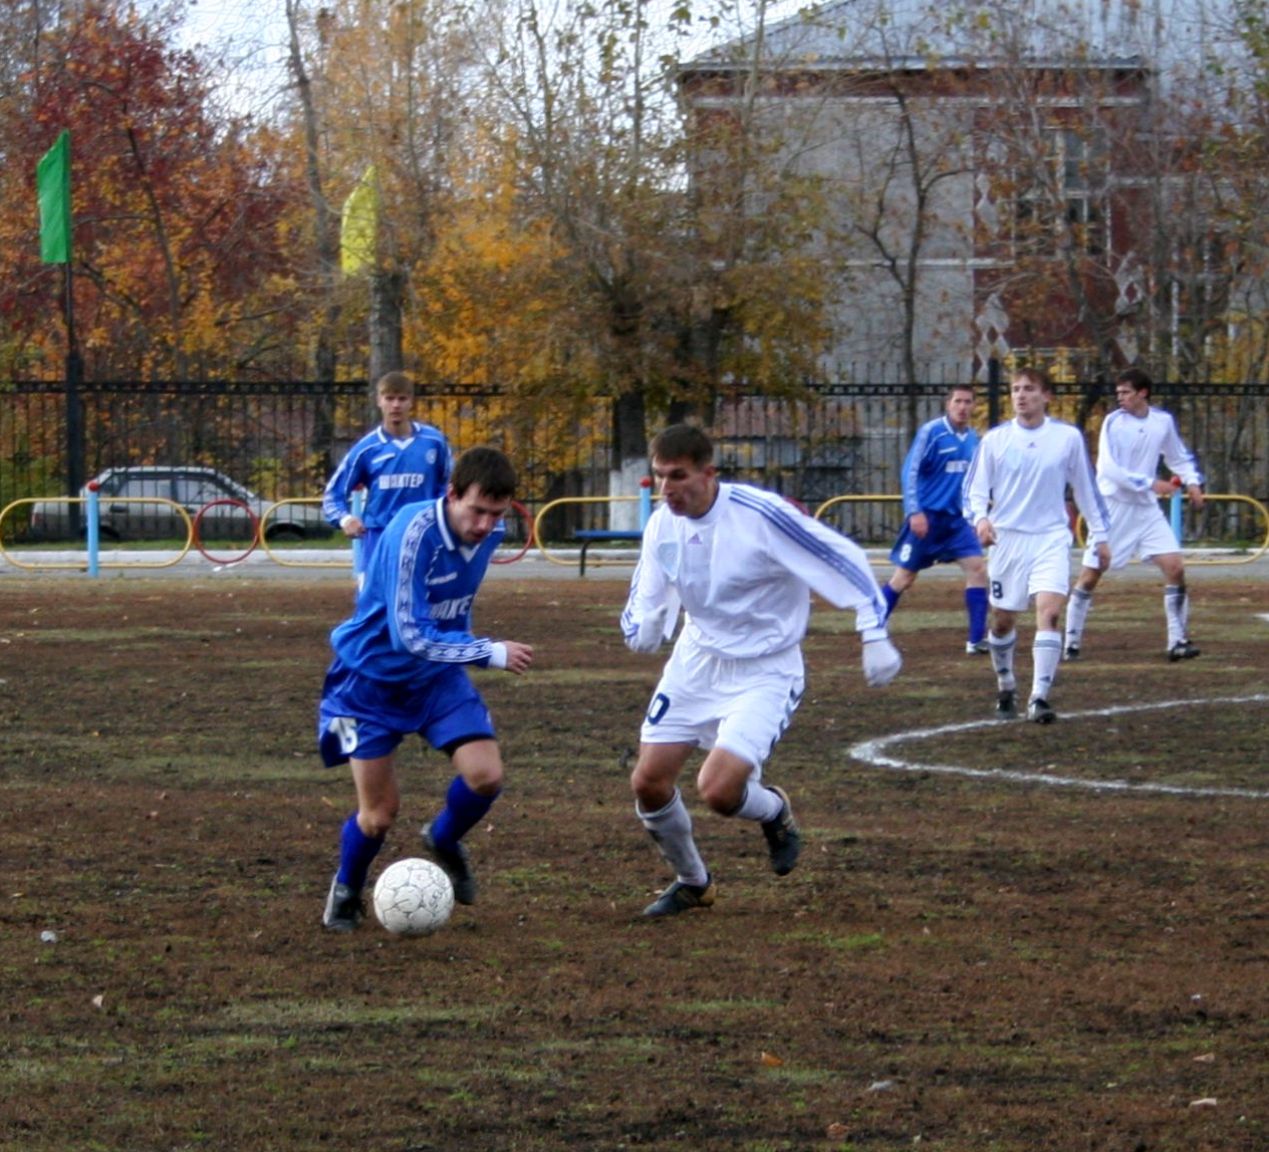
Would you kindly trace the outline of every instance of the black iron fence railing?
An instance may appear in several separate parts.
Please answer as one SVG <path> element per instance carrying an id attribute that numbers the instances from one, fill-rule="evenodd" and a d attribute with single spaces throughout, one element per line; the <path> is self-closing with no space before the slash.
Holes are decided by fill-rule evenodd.
<path id="1" fill-rule="evenodd" d="M 365 383 L 91 382 L 79 386 L 77 439 L 71 439 L 66 391 L 60 382 L 0 382 L 0 509 L 15 499 L 70 495 L 71 478 L 89 479 L 107 468 L 131 464 L 191 464 L 215 467 L 268 500 L 318 496 L 333 465 L 378 418 Z M 851 383 L 827 386 L 798 402 L 749 395 L 721 399 L 708 423 L 717 443 L 719 467 L 727 477 L 754 482 L 815 508 L 833 496 L 897 494 L 902 461 L 917 424 L 940 414 L 945 384 Z M 414 415 L 443 429 L 457 451 L 474 443 L 495 442 L 512 454 L 522 477 L 521 498 L 531 509 L 561 497 L 607 495 L 614 466 L 610 444 L 611 408 L 605 399 L 548 403 L 472 386 L 422 391 Z M 1211 491 L 1238 494 L 1269 503 L 1269 386 L 1260 384 L 1164 384 L 1155 387 L 1154 401 L 1174 413 L 1181 433 L 1200 458 Z M 1093 450 L 1101 420 L 1115 402 L 1109 385 L 1063 384 L 1056 387 L 1055 414 L 1083 426 Z M 884 542 L 896 532 L 901 511 L 891 499 L 836 504 L 833 522 L 863 542 Z M 1264 536 L 1247 507 L 1229 502 L 1187 522 L 1187 531 L 1227 544 Z M 566 508 L 545 527 L 561 540 L 578 528 L 606 527 L 609 509 L 601 503 Z M 1008 416 L 1007 388 L 984 389 L 976 420 L 986 428 L 991 411 Z M 22 539 L 24 524 L 20 510 L 4 520 L 6 538 Z M 82 461 L 69 460 L 68 443 L 82 444 Z"/>

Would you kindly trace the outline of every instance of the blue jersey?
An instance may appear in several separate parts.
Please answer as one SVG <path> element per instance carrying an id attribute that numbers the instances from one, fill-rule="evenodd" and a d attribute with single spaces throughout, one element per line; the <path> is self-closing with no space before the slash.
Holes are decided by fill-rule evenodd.
<path id="1" fill-rule="evenodd" d="M 359 487 L 365 487 L 366 499 L 360 518 L 369 532 L 376 533 L 386 528 L 397 511 L 406 505 L 439 498 L 445 494 L 451 471 L 450 449 L 444 436 L 436 427 L 413 421 L 411 436 L 401 439 L 391 437 L 380 427 L 363 436 L 347 454 L 327 483 L 322 504 L 323 514 L 334 527 L 351 511 L 352 493 Z"/>
<path id="2" fill-rule="evenodd" d="M 362 676 L 409 691 L 424 687 L 434 678 L 456 665 L 488 665 L 494 653 L 494 641 L 471 635 L 472 602 L 505 530 L 501 522 L 480 545 L 465 546 L 452 535 L 444 515 L 444 498 L 408 507 L 397 514 L 383 533 L 369 563 L 353 617 L 337 626 L 330 635 L 336 659 Z"/>
<path id="3" fill-rule="evenodd" d="M 963 516 L 962 485 L 980 438 L 972 428 L 957 433 L 946 416 L 942 416 L 923 425 L 919 430 L 905 458 L 902 471 L 902 490 L 905 519 L 917 513 Z"/>

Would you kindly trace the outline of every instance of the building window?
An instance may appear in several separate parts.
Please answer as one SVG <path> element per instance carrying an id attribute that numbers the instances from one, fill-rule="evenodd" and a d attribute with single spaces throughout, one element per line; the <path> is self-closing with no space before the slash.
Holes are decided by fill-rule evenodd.
<path id="1" fill-rule="evenodd" d="M 1033 245 L 1042 235 L 1050 233 L 1058 237 L 1070 236 L 1082 251 L 1090 255 L 1102 255 L 1108 247 L 1106 216 L 1104 205 L 1107 171 L 1105 136 L 1099 129 L 1077 130 L 1062 125 L 1046 129 L 1044 167 L 1017 198 L 1018 238 L 1028 237 Z"/>

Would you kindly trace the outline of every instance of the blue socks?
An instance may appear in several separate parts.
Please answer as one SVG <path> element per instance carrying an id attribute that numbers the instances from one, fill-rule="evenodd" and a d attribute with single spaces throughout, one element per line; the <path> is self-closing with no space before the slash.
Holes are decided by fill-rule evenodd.
<path id="1" fill-rule="evenodd" d="M 445 806 L 431 824 L 431 837 L 441 851 L 454 851 L 462 837 L 481 820 L 491 807 L 498 794 L 482 795 L 472 790 L 460 776 L 454 776 L 447 791 Z"/>
<path id="2" fill-rule="evenodd" d="M 336 881 L 359 892 L 364 886 L 369 868 L 383 844 L 383 838 L 368 838 L 360 829 L 354 812 L 346 821 L 342 830 L 340 863 Z"/>
<path id="3" fill-rule="evenodd" d="M 976 644 L 985 639 L 988 614 L 988 597 L 986 588 L 969 587 L 965 589 L 964 596 L 969 622 L 969 642 Z"/>
<path id="4" fill-rule="evenodd" d="M 469 788 L 459 775 L 450 782 L 445 806 L 431 825 L 431 836 L 442 851 L 456 851 L 458 841 L 488 812 L 498 794 L 488 796 L 480 795 Z M 383 838 L 368 837 L 361 831 L 354 812 L 344 823 L 341 834 L 340 857 L 337 881 L 359 892 L 364 887 L 370 867 L 384 843 Z"/>
<path id="5" fill-rule="evenodd" d="M 887 583 L 881 585 L 881 591 L 887 605 L 886 621 L 893 612 L 900 598 L 901 593 L 895 592 L 893 588 Z"/>

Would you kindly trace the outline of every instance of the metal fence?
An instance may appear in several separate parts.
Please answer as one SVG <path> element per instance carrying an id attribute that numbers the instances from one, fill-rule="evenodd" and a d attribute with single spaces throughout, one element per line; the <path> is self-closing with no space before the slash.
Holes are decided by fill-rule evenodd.
<path id="1" fill-rule="evenodd" d="M 18 498 L 62 495 L 105 468 L 131 464 L 196 464 L 216 467 L 268 500 L 318 496 L 335 462 L 378 419 L 367 384 L 152 382 L 91 382 L 79 391 L 81 461 L 70 461 L 66 391 L 59 382 L 0 383 L 0 508 Z M 834 496 L 892 497 L 835 504 L 832 522 L 865 543 L 885 542 L 898 530 L 900 512 L 894 501 L 905 451 L 918 424 L 940 414 L 947 386 L 855 383 L 821 387 L 799 402 L 749 395 L 721 399 L 710 422 L 723 475 L 772 489 L 813 509 Z M 545 403 L 476 387 L 423 391 L 416 401 L 416 417 L 441 427 L 457 450 L 480 441 L 498 443 L 514 457 L 522 478 L 521 497 L 530 509 L 563 496 L 606 495 L 609 487 L 611 411 L 607 400 Z M 1182 434 L 1199 456 L 1211 490 L 1269 500 L 1269 385 L 1163 384 L 1155 387 L 1154 400 L 1174 413 Z M 1102 417 L 1115 405 L 1110 386 L 1058 384 L 1055 414 L 1081 424 L 1093 449 Z M 1225 542 L 1256 537 L 1247 511 L 1229 504 L 1190 522 L 1186 532 Z M 568 509 L 546 526 L 553 538 L 564 539 L 577 527 L 605 527 L 605 505 Z M 991 414 L 1008 415 L 1007 396 L 988 390 L 977 419 L 986 428 Z M 6 518 L 5 535 L 21 537 L 21 516 Z"/>

